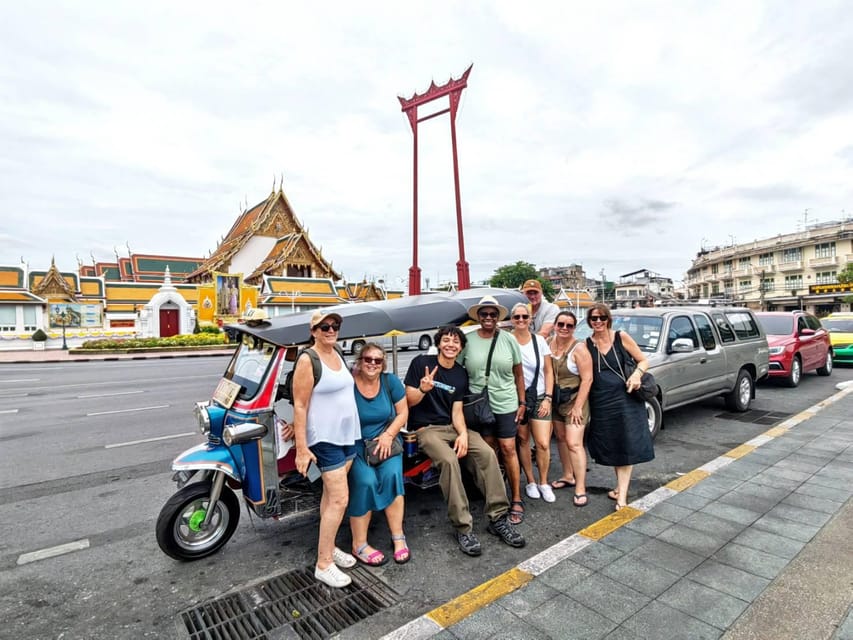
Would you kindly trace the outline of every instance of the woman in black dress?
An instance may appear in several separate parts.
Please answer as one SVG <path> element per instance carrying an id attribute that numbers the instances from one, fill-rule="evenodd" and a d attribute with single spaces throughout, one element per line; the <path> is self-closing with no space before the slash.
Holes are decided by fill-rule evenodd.
<path id="1" fill-rule="evenodd" d="M 591 418 L 588 440 L 589 455 L 600 465 L 615 467 L 617 486 L 609 495 L 616 503 L 616 511 L 626 505 L 633 464 L 652 461 L 654 453 L 644 401 L 631 392 L 639 388 L 642 375 L 649 367 L 648 361 L 631 336 L 626 333 L 612 330 L 612 319 L 609 307 L 598 302 L 588 311 L 587 322 L 594 334 L 586 341 L 592 358 L 593 380 L 589 401 Z M 637 363 L 632 375 L 626 375 L 626 353 Z"/>

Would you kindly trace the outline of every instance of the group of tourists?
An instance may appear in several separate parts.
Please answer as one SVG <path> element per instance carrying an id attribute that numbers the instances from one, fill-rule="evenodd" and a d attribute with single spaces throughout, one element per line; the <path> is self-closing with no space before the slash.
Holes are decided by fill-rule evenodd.
<path id="1" fill-rule="evenodd" d="M 526 541 L 516 527 L 525 517 L 521 477 L 526 497 L 554 503 L 556 489 L 572 488 L 574 507 L 587 506 L 585 430 L 589 430 L 586 446 L 596 463 L 616 468 L 616 487 L 608 494 L 619 509 L 626 505 L 632 465 L 653 459 L 654 455 L 643 402 L 633 397 L 648 363 L 630 335 L 613 331 L 609 307 L 596 303 L 586 317 L 593 334 L 584 343 L 573 338 L 577 317 L 544 300 L 540 282 L 530 279 L 521 287 L 529 300 L 508 310 L 491 297 L 484 297 L 467 312 L 478 328 L 467 334 L 454 325 L 440 328 L 434 338 L 435 353 L 419 355 L 412 360 L 403 381 L 385 371 L 387 363 L 384 349 L 376 343 L 365 344 L 351 372 L 336 345 L 342 317 L 319 309 L 310 320 L 311 347 L 321 362 L 321 375 L 317 379 L 311 359 L 304 354 L 297 359 L 293 376 L 294 418 L 283 436 L 295 439 L 297 470 L 305 476 L 311 463 L 320 469 L 323 486 L 315 578 L 332 587 L 345 587 L 352 580 L 343 570 L 359 562 L 373 567 L 385 564 L 389 558 L 367 540 L 372 513 L 384 510 L 395 562 L 403 564 L 412 557 L 403 528 L 404 494 L 401 429 L 416 434 L 418 448 L 433 461 L 460 551 L 473 557 L 482 554 L 463 482 L 463 465 L 484 497 L 487 531 L 511 547 L 522 548 Z M 551 428 L 555 434 L 562 469 L 559 479 L 549 482 Z M 335 538 L 345 515 L 349 517 L 352 543 L 351 554 L 335 546 Z M 489 420 L 466 416 L 466 404 L 485 396 Z M 626 352 L 636 364 L 632 374 L 626 375 Z M 503 331 L 498 325 L 509 316 L 513 330 Z M 534 458 L 539 477 L 533 475 Z"/>

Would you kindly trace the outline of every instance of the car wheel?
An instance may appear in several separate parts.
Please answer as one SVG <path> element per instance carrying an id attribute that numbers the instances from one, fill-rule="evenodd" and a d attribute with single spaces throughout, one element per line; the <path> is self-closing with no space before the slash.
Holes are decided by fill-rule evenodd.
<path id="1" fill-rule="evenodd" d="M 429 349 L 432 344 L 432 341 L 430 337 L 426 335 L 422 335 L 419 340 L 418 345 L 419 350 L 425 350 Z"/>
<path id="2" fill-rule="evenodd" d="M 357 340 L 352 343 L 351 351 L 353 356 L 359 357 L 365 345 L 365 342 L 361 340 Z"/>
<path id="3" fill-rule="evenodd" d="M 829 376 L 832 372 L 833 368 L 832 355 L 833 355 L 831 350 L 827 350 L 826 359 L 824 366 L 817 369 L 816 372 L 819 376 Z"/>
<path id="4" fill-rule="evenodd" d="M 653 398 L 653 399 L 645 401 L 645 406 L 648 426 L 652 439 L 655 439 L 661 427 L 662 421 L 662 408 L 657 398 Z"/>
<path id="5" fill-rule="evenodd" d="M 726 406 L 733 411 L 744 412 L 749 409 L 753 395 L 754 387 L 754 382 L 752 377 L 746 369 L 741 369 L 738 374 L 735 385 L 732 391 L 725 396 Z"/>
<path id="6" fill-rule="evenodd" d="M 800 382 L 802 374 L 802 366 L 799 354 L 793 356 L 790 372 L 787 378 L 784 379 L 785 386 L 793 388 L 797 387 Z"/>

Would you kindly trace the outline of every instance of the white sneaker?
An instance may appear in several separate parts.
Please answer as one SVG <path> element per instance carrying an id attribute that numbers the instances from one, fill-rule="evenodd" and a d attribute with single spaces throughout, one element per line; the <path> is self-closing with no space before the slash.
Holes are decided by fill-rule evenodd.
<path id="1" fill-rule="evenodd" d="M 357 562 L 355 557 L 348 553 L 336 547 L 335 546 L 333 553 L 333 561 L 338 567 L 345 568 L 352 568 Z"/>
<path id="2" fill-rule="evenodd" d="M 538 490 L 543 500 L 548 503 L 553 503 L 556 499 L 551 486 L 547 484 L 538 485 Z"/>
<path id="3" fill-rule="evenodd" d="M 336 564 L 332 563 L 324 571 L 315 566 L 315 570 L 314 574 L 316 579 L 333 588 L 341 588 L 349 585 L 352 581 L 351 577 L 340 570 Z"/>
<path id="4" fill-rule="evenodd" d="M 526 494 L 529 498 L 534 499 L 540 499 L 540 488 L 534 483 L 528 483 L 525 488 Z M 553 492 L 552 495 L 553 498 Z"/>

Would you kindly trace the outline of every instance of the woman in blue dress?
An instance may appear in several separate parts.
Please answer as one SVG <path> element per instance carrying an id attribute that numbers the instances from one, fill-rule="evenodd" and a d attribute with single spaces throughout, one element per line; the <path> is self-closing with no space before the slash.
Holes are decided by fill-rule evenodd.
<path id="1" fill-rule="evenodd" d="M 356 444 L 358 452 L 349 473 L 350 496 L 348 510 L 352 534 L 353 552 L 357 560 L 373 567 L 384 564 L 388 560 L 383 553 L 368 543 L 367 536 L 372 513 L 384 509 L 394 547 L 393 558 L 399 564 L 408 562 L 410 555 L 403 529 L 404 503 L 404 488 L 402 466 L 402 455 L 390 455 L 393 441 L 400 438 L 399 433 L 408 420 L 408 410 L 404 387 L 397 377 L 384 372 L 386 362 L 384 349 L 374 342 L 364 346 L 354 370 L 354 390 L 361 427 L 361 439 Z M 381 462 L 373 466 L 367 463 L 365 441 L 377 438 L 376 452 Z"/>

